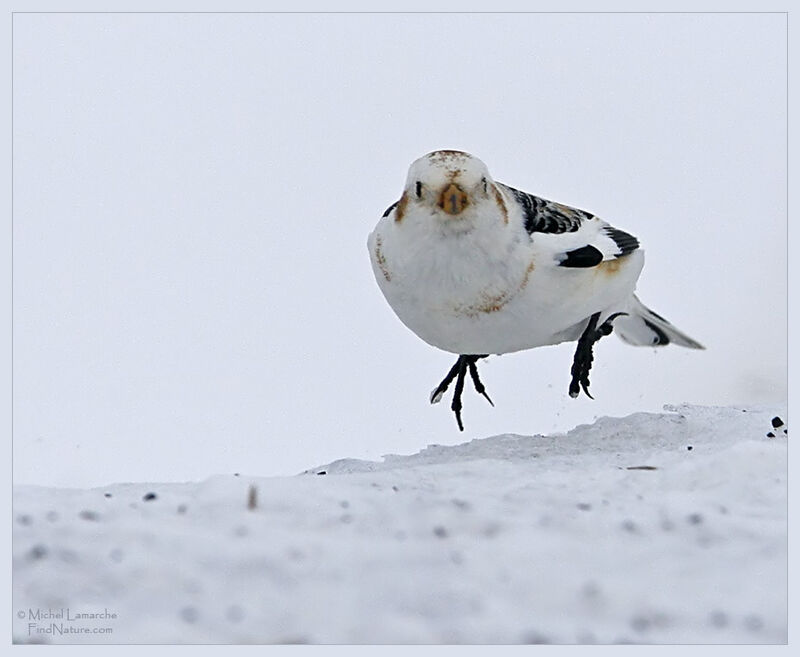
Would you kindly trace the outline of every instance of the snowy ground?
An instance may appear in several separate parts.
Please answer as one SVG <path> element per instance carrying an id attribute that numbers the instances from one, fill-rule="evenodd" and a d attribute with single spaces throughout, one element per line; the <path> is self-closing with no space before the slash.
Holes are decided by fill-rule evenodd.
<path id="1" fill-rule="evenodd" d="M 431 446 L 414 456 L 389 456 L 381 463 L 341 460 L 294 477 L 218 476 L 196 484 L 117 484 L 87 491 L 21 486 L 14 489 L 13 593 L 15 642 L 67 643 L 613 643 L 783 643 L 787 641 L 787 433 L 771 428 L 774 415 L 786 421 L 785 408 L 715 408 L 678 405 L 663 413 L 601 419 L 563 434 L 548 436 L 503 435 L 454 446 Z"/>

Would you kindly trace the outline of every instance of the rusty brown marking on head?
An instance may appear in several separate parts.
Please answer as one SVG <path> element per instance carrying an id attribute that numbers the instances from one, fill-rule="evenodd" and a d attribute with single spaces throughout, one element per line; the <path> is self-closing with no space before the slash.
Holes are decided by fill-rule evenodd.
<path id="1" fill-rule="evenodd" d="M 401 197 L 395 210 L 395 221 L 398 222 L 402 221 L 405 212 L 407 207 L 408 201 L 408 195 L 404 191 Z"/>
<path id="2" fill-rule="evenodd" d="M 429 153 L 428 158 L 432 161 L 439 161 L 443 163 L 456 159 L 462 159 L 470 155 L 462 151 L 454 150 L 439 150 Z"/>
<path id="3" fill-rule="evenodd" d="M 384 277 L 387 281 L 391 281 L 391 276 L 388 270 L 386 260 L 383 254 L 382 249 L 382 239 L 378 236 L 376 237 L 375 256 L 375 260 Z"/>
<path id="4" fill-rule="evenodd" d="M 496 201 L 501 210 L 503 217 L 504 223 L 508 224 L 509 220 L 507 207 L 503 197 L 499 190 L 497 186 L 493 186 Z"/>

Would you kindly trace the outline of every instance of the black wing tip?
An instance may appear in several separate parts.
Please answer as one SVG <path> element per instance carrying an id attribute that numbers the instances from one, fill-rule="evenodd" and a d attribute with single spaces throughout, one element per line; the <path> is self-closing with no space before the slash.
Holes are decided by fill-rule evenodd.
<path id="1" fill-rule="evenodd" d="M 626 255 L 636 250 L 640 247 L 640 243 L 636 237 L 616 228 L 612 226 L 605 226 L 604 231 L 615 243 L 619 250 L 618 256 Z"/>
<path id="2" fill-rule="evenodd" d="M 654 346 L 664 346 L 670 344 L 671 341 L 668 335 L 660 328 L 651 322 L 644 318 L 642 318 L 645 324 L 650 330 L 654 332 L 656 336 L 651 344 Z"/>

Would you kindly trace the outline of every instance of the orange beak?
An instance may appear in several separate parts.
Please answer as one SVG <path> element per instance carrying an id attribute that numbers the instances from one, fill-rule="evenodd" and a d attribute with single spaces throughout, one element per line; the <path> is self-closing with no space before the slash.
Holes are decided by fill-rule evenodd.
<path id="1" fill-rule="evenodd" d="M 460 214 L 469 203 L 469 197 L 454 183 L 452 183 L 442 191 L 437 205 L 448 214 L 455 216 Z"/>

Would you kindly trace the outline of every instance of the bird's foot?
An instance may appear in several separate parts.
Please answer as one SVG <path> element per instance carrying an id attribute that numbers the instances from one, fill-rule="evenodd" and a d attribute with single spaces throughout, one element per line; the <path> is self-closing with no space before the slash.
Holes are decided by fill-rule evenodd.
<path id="1" fill-rule="evenodd" d="M 594 399 L 589 392 L 589 374 L 593 361 L 593 347 L 596 342 L 613 331 L 613 322 L 617 317 L 628 314 L 623 312 L 618 312 L 611 315 L 599 326 L 597 326 L 600 316 L 599 312 L 592 315 L 583 333 L 578 341 L 571 370 L 572 379 L 569 388 L 569 397 L 576 398 L 579 394 L 581 389 L 589 398 Z"/>
<path id="2" fill-rule="evenodd" d="M 469 372 L 475 390 L 486 398 L 493 407 L 494 405 L 487 393 L 478 373 L 476 362 L 478 359 L 486 357 L 486 355 L 460 355 L 457 361 L 437 387 L 431 393 L 430 402 L 434 404 L 439 402 L 454 379 L 456 380 L 451 408 L 455 414 L 459 428 L 462 432 L 464 428 L 461 416 L 462 404 L 461 400 L 466 373 Z"/>

